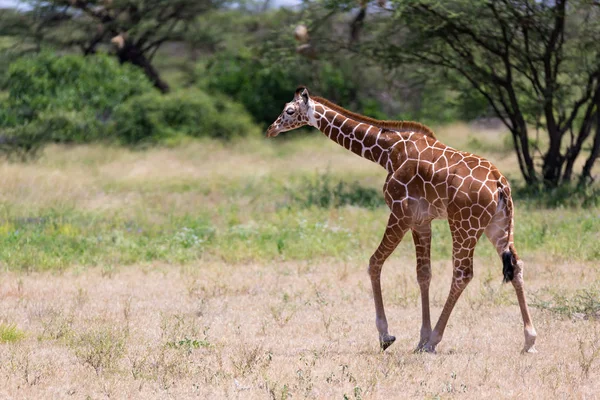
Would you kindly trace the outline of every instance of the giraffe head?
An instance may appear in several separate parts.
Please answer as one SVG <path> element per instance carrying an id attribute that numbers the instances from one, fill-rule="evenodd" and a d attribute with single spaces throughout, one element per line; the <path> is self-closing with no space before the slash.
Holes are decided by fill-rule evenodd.
<path id="1" fill-rule="evenodd" d="M 309 114 L 312 110 L 313 106 L 309 96 L 308 90 L 304 87 L 299 87 L 296 91 L 293 100 L 285 105 L 283 112 L 269 128 L 266 133 L 267 137 L 274 137 L 283 132 L 295 129 L 310 123 L 310 119 Z"/>

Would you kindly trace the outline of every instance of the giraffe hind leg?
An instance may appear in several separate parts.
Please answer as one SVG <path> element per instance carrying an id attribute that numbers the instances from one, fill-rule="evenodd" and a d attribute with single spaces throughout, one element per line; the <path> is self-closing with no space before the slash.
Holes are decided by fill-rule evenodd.
<path id="1" fill-rule="evenodd" d="M 535 344 L 537 335 L 528 307 L 524 290 L 523 263 L 519 258 L 514 248 L 512 241 L 511 223 L 509 219 L 511 216 L 504 214 L 504 211 L 500 211 L 493 219 L 490 225 L 486 228 L 485 233 L 488 238 L 496 248 L 498 253 L 502 260 L 503 266 L 504 281 L 512 283 L 516 294 L 523 320 L 525 343 L 522 353 L 536 353 Z"/>

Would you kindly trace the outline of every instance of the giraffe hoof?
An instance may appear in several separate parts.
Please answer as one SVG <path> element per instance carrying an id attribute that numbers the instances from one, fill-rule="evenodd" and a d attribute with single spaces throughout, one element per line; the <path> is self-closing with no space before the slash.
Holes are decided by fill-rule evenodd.
<path id="1" fill-rule="evenodd" d="M 435 346 L 429 345 L 431 344 L 428 344 L 424 346 L 421 348 L 417 350 L 422 353 L 436 354 Z"/>
<path id="2" fill-rule="evenodd" d="M 412 352 L 416 354 L 425 352 L 425 346 L 423 344 L 419 344 L 414 350 L 414 351 Z"/>
<path id="3" fill-rule="evenodd" d="M 380 345 L 381 351 L 384 351 L 395 342 L 396 338 L 395 337 L 390 335 L 386 335 L 384 338 L 380 338 Z"/>
<path id="4" fill-rule="evenodd" d="M 524 348 L 521 352 L 521 354 L 534 354 L 539 352 L 535 349 L 536 348 L 532 346 L 528 348 Z"/>

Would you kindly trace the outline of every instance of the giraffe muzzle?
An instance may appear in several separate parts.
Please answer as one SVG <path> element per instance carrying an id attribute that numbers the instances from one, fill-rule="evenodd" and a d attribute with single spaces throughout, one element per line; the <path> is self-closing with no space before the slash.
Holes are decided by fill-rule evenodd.
<path id="1" fill-rule="evenodd" d="M 276 137 L 279 133 L 279 128 L 276 124 L 272 124 L 268 129 L 266 133 L 266 136 L 270 138 L 272 137 Z"/>

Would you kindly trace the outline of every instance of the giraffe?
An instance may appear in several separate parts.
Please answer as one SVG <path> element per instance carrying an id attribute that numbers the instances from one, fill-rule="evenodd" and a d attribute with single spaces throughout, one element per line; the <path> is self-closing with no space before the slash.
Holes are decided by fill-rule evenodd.
<path id="1" fill-rule="evenodd" d="M 380 244 L 369 260 L 368 272 L 370 277 L 375 307 L 375 320 L 382 352 L 396 341 L 389 333 L 380 284 L 382 266 L 410 229 L 415 244 L 417 265 L 416 273 L 421 295 L 422 319 L 420 338 L 415 351 L 434 353 L 443 336 L 450 315 L 459 297 L 473 277 L 473 257 L 475 246 L 482 234 L 486 235 L 496 249 L 503 263 L 504 282 L 512 282 L 523 319 L 525 342 L 522 352 L 534 353 L 537 335 L 528 308 L 524 292 L 523 263 L 518 256 L 513 243 L 513 205 L 509 183 L 493 164 L 484 158 L 454 149 L 439 142 L 429 128 L 417 122 L 403 121 L 379 121 L 349 111 L 323 98 L 309 95 L 307 88 L 301 86 L 296 90 L 293 100 L 285 105 L 283 112 L 267 130 L 267 137 L 276 137 L 279 133 L 308 125 L 317 128 L 332 140 L 356 154 L 381 165 L 388 173 L 383 188 L 384 197 L 390 211 L 387 227 Z M 429 288 L 432 275 L 430 263 L 431 220 L 447 218 L 451 230 L 453 246 L 453 276 L 449 294 L 437 323 L 432 330 L 429 303 Z"/>

